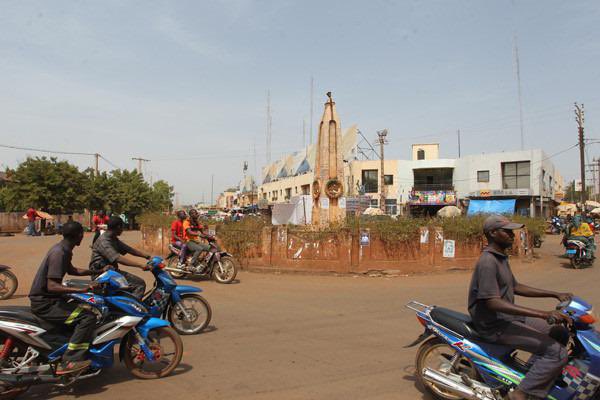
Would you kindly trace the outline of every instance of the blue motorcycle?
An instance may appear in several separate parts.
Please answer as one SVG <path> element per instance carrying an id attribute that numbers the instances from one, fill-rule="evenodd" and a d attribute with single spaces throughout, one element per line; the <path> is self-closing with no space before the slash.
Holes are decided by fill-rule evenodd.
<path id="1" fill-rule="evenodd" d="M 143 303 L 126 291 L 128 284 L 125 278 L 116 271 L 106 271 L 95 280 L 100 284 L 94 293 L 69 294 L 73 301 L 79 302 L 81 307 L 91 311 L 96 315 L 98 322 L 88 354 L 91 364 L 89 369 L 78 373 L 58 376 L 55 372 L 62 355 L 66 351 L 71 332 L 58 325 L 51 324 L 39 318 L 30 311 L 29 307 L 9 306 L 0 308 L 0 393 L 1 399 L 12 399 L 27 390 L 30 386 L 48 383 L 63 387 L 70 385 L 77 381 L 95 376 L 114 363 L 114 347 L 119 344 L 119 357 L 134 376 L 144 379 L 162 378 L 172 373 L 179 364 L 183 353 L 183 345 L 180 337 L 168 321 L 155 317 L 152 308 Z M 160 273 L 160 259 L 155 259 L 149 264 L 154 275 Z"/>
<path id="2" fill-rule="evenodd" d="M 416 356 L 416 377 L 425 389 L 436 398 L 454 400 L 458 399 L 497 400 L 504 399 L 508 392 L 516 387 L 524 377 L 530 367 L 528 363 L 520 359 L 515 350 L 495 344 L 487 343 L 479 336 L 472 326 L 470 316 L 452 310 L 411 301 L 407 307 L 415 311 L 418 322 L 425 327 L 424 333 L 407 347 L 411 347 L 421 343 Z M 555 383 L 547 398 L 553 400 L 576 400 L 597 399 L 600 394 L 600 335 L 592 325 L 595 321 L 592 311 L 592 305 L 575 296 L 572 300 L 560 303 L 556 308 L 571 317 L 575 323 L 569 329 L 570 335 L 566 345 L 569 355 L 569 362 Z"/>
<path id="3" fill-rule="evenodd" d="M 148 312 L 154 317 L 168 320 L 176 331 L 182 335 L 197 334 L 204 330 L 210 322 L 212 315 L 212 311 L 208 301 L 198 294 L 203 290 L 194 286 L 178 285 L 167 271 L 163 259 L 159 257 L 153 257 L 148 263 L 155 278 L 154 287 L 142 298 L 142 303 L 148 308 Z M 90 281 L 80 280 L 67 280 L 63 284 L 73 287 L 87 287 Z"/>

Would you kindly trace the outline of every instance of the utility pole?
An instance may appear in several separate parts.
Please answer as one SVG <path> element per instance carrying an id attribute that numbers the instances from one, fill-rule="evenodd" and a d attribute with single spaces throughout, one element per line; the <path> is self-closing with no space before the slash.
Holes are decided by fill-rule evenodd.
<path id="1" fill-rule="evenodd" d="M 458 158 L 462 157 L 461 156 L 461 144 L 460 129 L 457 130 L 458 147 Z"/>
<path id="2" fill-rule="evenodd" d="M 581 184 L 581 195 L 580 200 L 583 206 L 586 200 L 586 192 L 585 169 L 585 159 L 584 126 L 585 119 L 584 114 L 584 104 L 579 105 L 575 102 L 575 111 L 576 121 L 578 125 L 579 148 L 580 150 L 580 162 Z"/>
<path id="3" fill-rule="evenodd" d="M 138 161 L 138 165 L 137 170 L 140 175 L 142 175 L 142 164 L 143 162 L 147 162 L 152 161 L 148 159 L 144 159 L 139 157 L 133 157 L 132 160 L 134 160 Z"/>
<path id="4" fill-rule="evenodd" d="M 524 138 L 523 117 L 522 96 L 521 81 L 520 70 L 519 53 L 517 37 L 515 33 L 514 38 L 514 47 L 515 59 L 516 73 L 518 88 L 518 102 L 519 106 L 520 128 L 520 132 L 521 136 L 520 138 L 521 150 L 524 150 Z"/>
<path id="5" fill-rule="evenodd" d="M 385 184 L 384 161 L 384 145 L 388 143 L 386 137 L 388 132 L 386 128 L 382 130 L 377 132 L 378 138 L 378 142 L 380 146 L 380 183 L 381 181 L 380 190 L 380 208 L 385 214 L 386 210 L 386 206 L 385 202 L 386 198 L 385 189 Z"/>
<path id="6" fill-rule="evenodd" d="M 94 172 L 95 170 L 95 176 L 98 176 L 99 174 L 99 159 L 100 155 L 99 153 L 95 153 L 94 155 L 95 159 L 95 167 Z"/>
<path id="7" fill-rule="evenodd" d="M 211 206 L 215 205 L 214 204 L 213 202 L 214 196 L 214 174 L 211 174 Z"/>
<path id="8" fill-rule="evenodd" d="M 269 89 L 267 92 L 267 110 L 266 133 L 266 159 L 268 165 L 271 161 L 271 151 L 272 129 L 272 121 L 271 112 L 270 93 Z"/>
<path id="9" fill-rule="evenodd" d="M 309 125 L 310 139 L 309 144 L 313 144 L 313 121 L 314 101 L 314 79 L 311 75 L 310 86 L 310 127 Z"/>

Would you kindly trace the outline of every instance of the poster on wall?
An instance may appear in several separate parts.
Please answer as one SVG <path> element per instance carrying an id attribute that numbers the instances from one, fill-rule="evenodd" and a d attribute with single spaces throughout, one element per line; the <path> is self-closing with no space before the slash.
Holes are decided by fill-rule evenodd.
<path id="1" fill-rule="evenodd" d="M 370 235 L 368 231 L 361 231 L 360 236 L 360 244 L 361 246 L 365 246 L 369 245 L 370 241 Z"/>
<path id="2" fill-rule="evenodd" d="M 341 209 L 345 209 L 346 207 L 346 198 L 344 197 L 340 197 L 338 201 L 338 207 Z"/>
<path id="3" fill-rule="evenodd" d="M 322 197 L 320 200 L 320 207 L 323 209 L 329 209 L 329 198 L 325 197 Z"/>
<path id="4" fill-rule="evenodd" d="M 428 243 L 429 239 L 429 232 L 428 228 L 422 228 L 420 235 L 420 242 L 421 244 L 425 244 Z"/>
<path id="5" fill-rule="evenodd" d="M 454 258 L 455 256 L 455 241 L 453 240 L 444 240 L 443 243 L 443 257 L 446 258 Z"/>

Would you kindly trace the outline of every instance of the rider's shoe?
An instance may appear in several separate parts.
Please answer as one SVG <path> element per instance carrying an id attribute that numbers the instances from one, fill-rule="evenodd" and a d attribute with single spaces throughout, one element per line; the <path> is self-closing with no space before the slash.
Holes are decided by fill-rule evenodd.
<path id="1" fill-rule="evenodd" d="M 87 368 L 91 365 L 91 360 L 83 360 L 81 361 L 66 361 L 59 364 L 56 371 L 56 375 L 62 375 L 69 374 L 83 370 Z"/>

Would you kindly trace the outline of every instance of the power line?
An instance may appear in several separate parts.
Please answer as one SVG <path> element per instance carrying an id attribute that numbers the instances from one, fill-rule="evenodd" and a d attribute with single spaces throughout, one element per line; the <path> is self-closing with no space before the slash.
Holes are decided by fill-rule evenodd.
<path id="1" fill-rule="evenodd" d="M 47 153 L 59 154 L 78 155 L 95 156 L 95 153 L 73 152 L 53 150 L 44 149 L 18 146 L 6 145 L 0 144 L 0 147 L 13 149 L 31 151 Z"/>

